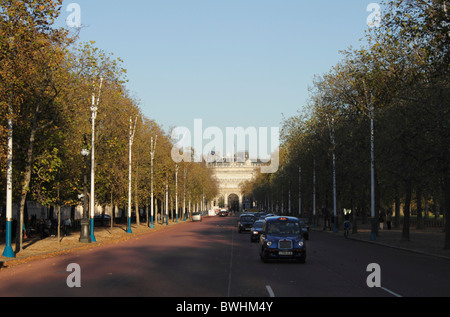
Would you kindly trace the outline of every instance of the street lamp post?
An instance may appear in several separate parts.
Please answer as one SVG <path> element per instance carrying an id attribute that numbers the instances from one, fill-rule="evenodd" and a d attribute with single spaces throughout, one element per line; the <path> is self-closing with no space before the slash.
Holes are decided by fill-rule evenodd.
<path id="1" fill-rule="evenodd" d="M 183 187 L 183 221 L 187 220 L 186 219 L 185 217 L 186 203 L 186 166 L 184 169 Z"/>
<path id="2" fill-rule="evenodd" d="M 6 198 L 6 226 L 5 247 L 4 251 L 2 255 L 7 258 L 15 258 L 15 254 L 12 248 L 12 221 L 13 223 L 12 214 L 12 204 L 13 202 L 12 197 L 13 175 L 13 108 L 12 104 L 13 100 L 13 86 L 11 83 L 11 90 L 10 99 L 8 103 L 8 115 L 7 126 L 8 130 L 7 145 L 7 175 Z M 14 36 L 9 38 L 10 43 L 10 47 L 13 47 L 14 41 Z M 15 58 L 16 54 L 15 50 L 13 50 L 12 57 Z"/>
<path id="3" fill-rule="evenodd" d="M 84 158 L 84 164 L 83 189 L 83 216 L 81 222 L 80 221 L 81 227 L 81 231 L 79 241 L 81 243 L 91 243 L 91 240 L 89 234 L 89 221 L 88 212 L 87 189 L 87 160 L 90 153 L 88 149 L 82 149 L 81 154 Z M 85 139 L 85 144 L 86 142 L 86 137 Z"/>
<path id="4" fill-rule="evenodd" d="M 313 227 L 314 229 L 317 225 L 316 208 L 316 160 L 314 157 L 313 164 Z"/>
<path id="5" fill-rule="evenodd" d="M 136 118 L 133 128 L 133 122 L 131 116 L 130 118 L 130 122 L 129 141 L 129 176 L 128 197 L 128 210 L 127 229 L 126 233 L 132 233 L 131 226 L 131 182 L 132 170 L 131 172 L 132 164 L 132 147 L 134 139 L 137 117 Z M 139 212 L 140 211 L 136 210 L 136 217 L 139 217 Z"/>
<path id="6" fill-rule="evenodd" d="M 175 167 L 175 223 L 178 223 L 178 164 L 176 164 Z"/>
<path id="7" fill-rule="evenodd" d="M 5 248 L 3 254 L 4 257 L 10 258 L 14 258 L 15 254 L 12 248 L 11 240 L 12 226 L 12 190 L 13 162 L 13 127 L 12 108 L 11 101 L 8 105 L 9 110 L 8 123 L 8 138 L 7 161 L 7 178 L 6 211 L 6 231 Z"/>
<path id="8" fill-rule="evenodd" d="M 151 152 L 150 150 L 151 158 L 151 226 L 149 227 L 154 228 L 153 220 L 154 212 L 154 202 L 153 183 L 153 163 L 156 146 L 157 137 L 158 136 L 156 136 L 154 141 L 152 136 L 151 141 Z"/>
<path id="9" fill-rule="evenodd" d="M 288 196 L 288 214 L 290 217 L 291 213 L 291 188 L 290 184 L 291 185 L 289 181 Z"/>
<path id="10" fill-rule="evenodd" d="M 95 121 L 97 114 L 99 101 L 103 82 L 103 78 L 101 78 L 99 88 L 97 99 L 95 96 L 95 91 L 92 95 L 92 104 L 90 109 L 92 116 L 92 134 L 91 139 L 92 143 L 91 150 L 91 183 L 90 206 L 90 236 L 91 242 L 96 242 L 94 231 L 95 202 Z"/>
<path id="11" fill-rule="evenodd" d="M 300 166 L 299 169 L 299 216 L 300 218 L 302 214 L 302 210 L 301 195 L 301 172 L 302 170 Z"/>
<path id="12" fill-rule="evenodd" d="M 370 114 L 371 130 L 370 136 L 371 156 L 371 233 L 370 240 L 375 241 L 376 239 L 376 230 L 375 207 L 375 174 L 374 151 L 374 122 L 373 105 L 371 102 L 369 110 Z"/>
<path id="13" fill-rule="evenodd" d="M 375 169 L 374 146 L 374 112 L 373 97 L 371 93 L 371 97 L 369 102 L 369 100 L 365 81 L 363 81 L 366 101 L 366 105 L 368 106 L 370 121 L 370 140 L 371 162 L 371 220 L 371 230 L 370 241 L 376 241 L 377 229 L 376 231 L 377 222 L 375 218 Z"/>
<path id="14" fill-rule="evenodd" d="M 166 225 L 168 225 L 168 178 L 166 174 L 165 194 L 165 215 Z"/>
<path id="15" fill-rule="evenodd" d="M 332 145 L 332 163 L 333 185 L 333 232 L 337 233 L 338 231 L 338 227 L 337 208 L 336 187 L 336 157 L 335 150 L 336 146 L 335 137 L 334 122 L 334 118 L 331 119 L 331 127 L 329 127 L 330 131 L 330 137 Z M 330 125 L 330 124 L 329 120 L 327 120 L 329 125 Z"/>

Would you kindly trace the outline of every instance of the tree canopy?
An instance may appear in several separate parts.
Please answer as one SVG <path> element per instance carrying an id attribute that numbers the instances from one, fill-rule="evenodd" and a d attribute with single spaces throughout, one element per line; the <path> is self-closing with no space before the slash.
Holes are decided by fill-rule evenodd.
<path id="1" fill-rule="evenodd" d="M 446 229 L 445 248 L 450 248 L 450 109 L 449 64 L 450 37 L 448 3 L 442 0 L 412 1 L 393 0 L 384 2 L 384 14 L 379 27 L 368 29 L 366 35 L 367 44 L 358 49 L 350 48 L 342 52 L 343 57 L 340 62 L 324 74 L 317 76 L 312 84 L 310 101 L 297 115 L 284 119 L 281 150 L 284 154 L 279 172 L 272 175 L 259 175 L 253 182 L 245 184 L 244 189 L 248 195 L 252 195 L 259 201 L 272 197 L 275 206 L 287 201 L 289 187 L 292 195 L 291 201 L 297 201 L 301 192 L 303 214 L 313 214 L 313 174 L 316 176 L 317 203 L 316 212 L 332 210 L 332 154 L 336 155 L 336 173 L 338 209 L 348 208 L 356 211 L 361 217 L 367 218 L 369 209 L 371 180 L 370 120 L 373 109 L 376 201 L 376 212 L 389 212 L 394 204 L 402 204 L 404 216 L 402 239 L 409 240 L 409 216 L 414 205 L 419 225 L 422 218 L 422 202 L 426 200 L 430 212 L 445 214 Z M 299 184 L 299 168 L 301 168 L 301 184 Z"/>
<path id="2" fill-rule="evenodd" d="M 128 204 L 128 185 L 129 123 L 131 118 L 137 122 L 135 140 L 132 148 L 133 196 L 137 207 L 147 206 L 150 196 L 150 140 L 157 137 L 154 166 L 154 193 L 157 199 L 163 199 L 165 189 L 163 183 L 169 179 L 173 196 L 175 165 L 170 156 L 172 145 L 169 135 L 153 120 L 142 113 L 139 102 L 126 87 L 127 80 L 126 71 L 122 65 L 123 61 L 97 47 L 95 42 L 82 43 L 66 29 L 57 27 L 53 24 L 61 11 L 62 0 L 0 0 L 0 9 L 0 193 L 6 193 L 7 120 L 12 117 L 14 124 L 14 160 L 13 164 L 14 200 L 19 206 L 19 225 L 22 227 L 24 210 L 27 200 L 34 200 L 46 206 L 72 206 L 80 204 L 79 194 L 83 193 L 83 176 L 86 166 L 81 153 L 82 149 L 90 150 L 91 126 L 91 98 L 94 91 L 100 94 L 95 137 L 96 152 L 95 161 L 96 185 L 95 200 L 98 205 L 111 204 L 124 207 Z M 186 164 L 188 195 L 194 200 L 202 199 L 198 193 L 203 192 L 208 196 L 215 195 L 215 183 L 205 165 Z M 21 251 L 21 233 L 17 241 L 17 249 Z M 103 81 L 102 89 L 98 92 L 100 77 Z M 5 201 L 5 195 L 1 194 L 1 201 Z"/>

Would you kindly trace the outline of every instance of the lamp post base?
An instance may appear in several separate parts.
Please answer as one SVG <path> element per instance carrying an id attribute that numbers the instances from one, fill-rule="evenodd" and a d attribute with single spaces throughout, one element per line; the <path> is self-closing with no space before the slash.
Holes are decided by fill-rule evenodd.
<path id="1" fill-rule="evenodd" d="M 90 221 L 90 238 L 91 242 L 96 242 L 95 236 L 94 233 L 94 218 L 91 218 Z"/>
<path id="2" fill-rule="evenodd" d="M 15 254 L 12 248 L 11 241 L 12 223 L 12 221 L 7 220 L 6 223 L 6 239 L 5 248 L 3 253 L 2 256 L 8 258 L 15 258 Z"/>
<path id="3" fill-rule="evenodd" d="M 130 233 L 130 234 L 132 233 L 131 226 L 131 219 L 132 218 L 128 217 L 127 224 L 127 229 L 126 233 Z"/>
<path id="4" fill-rule="evenodd" d="M 91 243 L 91 241 L 89 233 L 89 220 L 87 219 L 82 219 L 80 223 L 81 225 L 81 232 L 79 240 L 80 243 Z"/>
<path id="5" fill-rule="evenodd" d="M 377 221 L 375 217 L 371 217 L 371 228 L 370 241 L 376 241 L 377 239 L 377 230 L 376 232 Z"/>

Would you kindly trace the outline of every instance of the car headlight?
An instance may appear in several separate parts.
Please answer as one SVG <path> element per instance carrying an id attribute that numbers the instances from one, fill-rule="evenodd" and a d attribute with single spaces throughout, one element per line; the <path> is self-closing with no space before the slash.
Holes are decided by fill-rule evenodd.
<path id="1" fill-rule="evenodd" d="M 272 242 L 271 241 L 267 241 L 266 243 L 268 247 L 269 245 L 269 248 L 272 244 Z"/>
<path id="2" fill-rule="evenodd" d="M 298 240 L 298 245 L 299 247 L 303 247 L 304 246 L 304 242 L 300 240 L 299 242 Z"/>

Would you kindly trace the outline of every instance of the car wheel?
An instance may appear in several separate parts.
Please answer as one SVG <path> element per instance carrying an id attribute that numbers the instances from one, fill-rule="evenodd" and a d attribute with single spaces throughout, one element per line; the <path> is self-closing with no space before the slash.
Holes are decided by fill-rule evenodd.
<path id="1" fill-rule="evenodd" d="M 268 261 L 267 257 L 264 255 L 264 251 L 262 250 L 261 249 L 260 258 L 263 263 L 267 263 Z"/>

